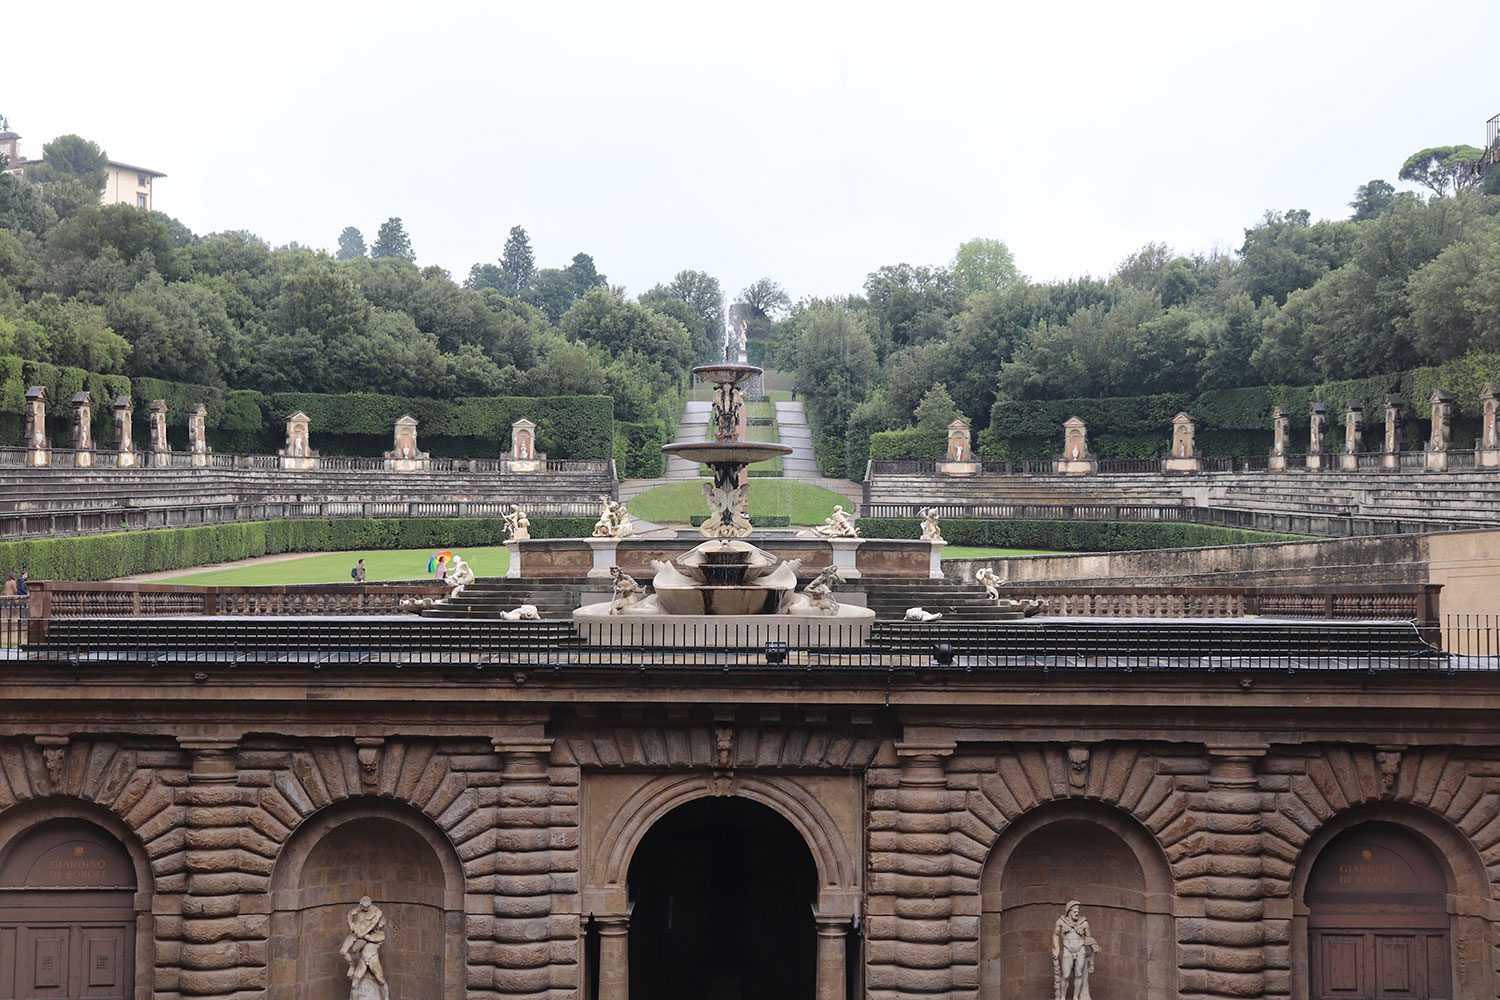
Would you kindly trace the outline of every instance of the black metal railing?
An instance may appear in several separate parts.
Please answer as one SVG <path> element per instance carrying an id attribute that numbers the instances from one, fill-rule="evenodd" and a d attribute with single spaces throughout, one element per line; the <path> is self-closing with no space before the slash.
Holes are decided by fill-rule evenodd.
<path id="1" fill-rule="evenodd" d="M 603 621 L 591 626 L 587 641 L 579 637 L 571 621 L 354 623 L 303 619 L 288 621 L 54 622 L 45 642 L 30 642 L 7 654 L 38 666 L 86 667 L 127 662 L 166 670 L 178 665 L 329 669 L 379 667 L 481 672 L 491 669 L 564 671 L 622 669 L 646 673 L 695 671 L 826 672 L 1164 671 L 1500 671 L 1494 625 L 1451 632 L 1470 637 L 1463 648 L 1448 650 L 1438 643 L 1445 633 L 1406 622 L 1152 620 L 1103 624 L 1059 621 L 892 623 L 809 622 L 783 637 L 770 638 L 761 625 Z"/>
<path id="2" fill-rule="evenodd" d="M 11 650 L 21 645 L 27 635 L 29 619 L 29 596 L 0 596 L 0 649 Z"/>

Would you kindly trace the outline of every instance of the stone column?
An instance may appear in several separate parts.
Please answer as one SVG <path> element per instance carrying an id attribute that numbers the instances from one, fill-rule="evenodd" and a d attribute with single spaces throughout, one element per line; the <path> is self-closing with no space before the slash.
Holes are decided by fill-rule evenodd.
<path id="1" fill-rule="evenodd" d="M 134 406 L 133 399 L 127 395 L 122 395 L 114 401 L 114 416 L 116 428 L 116 466 L 122 468 L 133 467 L 136 463 L 136 451 L 133 435 L 133 416 Z"/>
<path id="2" fill-rule="evenodd" d="M 1433 391 L 1429 399 L 1431 407 L 1431 431 L 1425 450 L 1425 467 L 1432 471 L 1444 471 L 1449 466 L 1447 453 L 1451 444 L 1451 419 L 1453 407 L 1453 398 L 1441 389 Z"/>
<path id="3" fill-rule="evenodd" d="M 1289 426 L 1289 418 L 1278 405 L 1272 411 L 1273 446 L 1268 459 L 1268 469 L 1275 471 L 1285 470 L 1287 466 L 1287 441 Z"/>
<path id="4" fill-rule="evenodd" d="M 1363 413 L 1360 404 L 1350 401 L 1344 409 L 1344 443 L 1339 458 L 1339 466 L 1341 470 L 1351 471 L 1358 469 L 1358 457 L 1362 444 Z"/>
<path id="5" fill-rule="evenodd" d="M 600 935 L 598 1000 L 629 1000 L 629 914 L 611 914 L 607 915 L 596 915 Z"/>
<path id="6" fill-rule="evenodd" d="M 978 985 L 977 921 L 972 935 L 955 944 L 954 865 L 964 860 L 955 858 L 951 842 L 952 812 L 963 805 L 963 792 L 947 789 L 946 761 L 957 747 L 953 742 L 913 741 L 894 744 L 900 767 L 897 786 L 872 790 L 870 802 L 870 910 L 867 922 L 868 983 L 871 997 L 971 995 Z"/>
<path id="7" fill-rule="evenodd" d="M 150 441 L 151 463 L 154 467 L 165 467 L 170 465 L 170 446 L 167 435 L 167 405 L 165 399 L 155 399 L 150 404 Z"/>
<path id="8" fill-rule="evenodd" d="M 1231 997 L 1258 998 L 1268 995 L 1264 896 L 1261 884 L 1263 865 L 1262 811 L 1263 797 L 1258 788 L 1255 761 L 1266 753 L 1265 745 L 1208 746 L 1210 766 L 1206 790 L 1201 797 L 1196 828 L 1202 831 L 1202 851 L 1194 866 L 1195 877 L 1179 882 L 1178 893 L 1184 900 L 1178 916 L 1180 989 L 1182 997 Z"/>
<path id="9" fill-rule="evenodd" d="M 846 946 L 849 918 L 840 916 L 823 916 L 815 912 L 814 917 L 817 930 L 815 1000 L 845 1000 L 847 993 Z"/>
<path id="10" fill-rule="evenodd" d="M 1326 406 L 1318 402 L 1312 402 L 1309 410 L 1310 424 L 1308 453 L 1305 458 L 1305 464 L 1308 469 L 1315 470 L 1324 468 L 1324 443 L 1326 434 L 1327 418 Z"/>
<path id="11" fill-rule="evenodd" d="M 1382 453 L 1382 469 L 1397 470 L 1400 466 L 1399 454 L 1402 448 L 1402 432 L 1404 401 L 1400 394 L 1387 394 L 1383 401 L 1385 426 Z"/>
<path id="12" fill-rule="evenodd" d="M 81 391 L 72 397 L 73 428 L 72 432 L 73 464 L 77 467 L 93 467 L 92 416 L 92 403 L 91 394 L 87 391 Z"/>
<path id="13" fill-rule="evenodd" d="M 203 467 L 208 465 L 208 457 L 210 450 L 206 440 L 206 404 L 198 403 L 189 411 L 188 432 L 191 463 L 194 467 Z"/>
<path id="14" fill-rule="evenodd" d="M 49 465 L 51 460 L 50 447 L 45 433 L 47 396 L 45 386 L 33 386 L 28 388 L 25 395 L 26 415 L 24 446 L 26 450 L 25 465 L 32 467 L 44 467 Z"/>
<path id="15" fill-rule="evenodd" d="M 182 907 L 179 991 L 183 997 L 229 997 L 266 988 L 268 921 L 264 914 L 241 914 L 242 894 L 259 894 L 265 889 L 271 863 L 262 859 L 263 875 L 247 875 L 240 841 L 247 811 L 244 791 L 239 785 L 234 740 L 180 736 L 178 743 L 191 756 L 188 783 L 182 790 L 185 884 Z"/>
<path id="16" fill-rule="evenodd" d="M 1489 468 L 1500 467 L 1500 427 L 1497 427 L 1497 407 L 1500 407 L 1500 391 L 1495 384 L 1491 383 L 1483 387 L 1480 394 L 1482 409 L 1482 426 L 1481 435 L 1476 445 L 1476 466 Z"/>

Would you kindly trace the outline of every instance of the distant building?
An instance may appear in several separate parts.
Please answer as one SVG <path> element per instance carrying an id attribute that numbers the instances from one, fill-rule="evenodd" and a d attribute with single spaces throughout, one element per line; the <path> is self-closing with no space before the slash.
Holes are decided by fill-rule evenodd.
<path id="1" fill-rule="evenodd" d="M 107 179 L 99 200 L 102 205 L 125 204 L 148 210 L 154 209 L 153 196 L 154 179 L 167 176 L 160 171 L 112 160 L 107 163 Z M 12 131 L 0 131 L 0 155 L 7 159 L 2 171 L 19 174 L 27 163 L 36 163 L 40 160 L 28 160 L 19 153 L 20 135 Z"/>

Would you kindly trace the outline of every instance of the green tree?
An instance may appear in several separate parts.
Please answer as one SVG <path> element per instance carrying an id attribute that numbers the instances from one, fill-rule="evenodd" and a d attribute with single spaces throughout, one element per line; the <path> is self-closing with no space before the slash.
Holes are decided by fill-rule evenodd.
<path id="1" fill-rule="evenodd" d="M 131 343 L 131 371 L 179 381 L 215 384 L 222 381 L 226 365 L 231 373 L 241 365 L 242 346 L 220 296 L 207 287 L 187 282 L 164 283 L 160 276 L 154 274 L 109 308 L 110 323 Z"/>
<path id="2" fill-rule="evenodd" d="M 531 288 L 536 271 L 534 254 L 526 230 L 518 225 L 512 227 L 503 248 L 500 263 L 501 282 L 500 291 L 508 295 L 521 295 Z"/>
<path id="3" fill-rule="evenodd" d="M 365 240 L 360 230 L 352 225 L 343 229 L 338 238 L 338 246 L 335 256 L 337 260 L 344 261 L 366 256 L 367 248 Z"/>
<path id="4" fill-rule="evenodd" d="M 43 235 L 57 223 L 57 214 L 46 202 L 39 187 L 20 176 L 0 172 L 0 229 L 24 230 L 39 236 Z"/>
<path id="5" fill-rule="evenodd" d="M 168 224 L 168 217 L 158 212 L 144 212 L 130 205 L 114 204 L 103 206 L 94 205 L 82 209 L 60 223 L 50 234 L 49 247 L 55 257 L 94 259 L 108 248 L 114 250 L 124 262 L 134 262 L 144 254 L 150 253 L 152 267 L 169 279 L 186 277 L 186 262 Z"/>
<path id="6" fill-rule="evenodd" d="M 98 204 L 108 176 L 108 156 L 98 145 L 79 136 L 70 134 L 59 137 L 43 145 L 43 159 L 25 164 L 25 177 L 42 187 L 44 199 L 59 217 L 66 218 L 85 206 Z"/>
<path id="7" fill-rule="evenodd" d="M 76 367 L 103 373 L 122 372 L 129 344 L 109 326 L 102 309 L 75 300 L 64 302 L 57 295 L 47 294 L 27 306 L 27 316 L 41 331 L 40 341 L 46 345 L 47 357 L 53 364 Z"/>
<path id="8" fill-rule="evenodd" d="M 400 217 L 391 217 L 380 226 L 374 243 L 370 251 L 370 256 L 375 259 L 390 258 L 402 259 L 411 262 L 415 260 L 415 254 L 410 240 Z"/>
<path id="9" fill-rule="evenodd" d="M 1483 150 L 1467 145 L 1453 145 L 1426 148 L 1409 156 L 1403 164 L 1398 174 L 1398 179 L 1427 187 L 1439 197 L 1455 194 L 1478 183 L 1477 166 L 1483 155 Z"/>
<path id="10" fill-rule="evenodd" d="M 931 432 L 943 432 L 950 423 L 961 415 L 943 383 L 937 383 L 924 395 L 914 412 L 916 426 L 919 430 Z"/>
<path id="11" fill-rule="evenodd" d="M 960 244 L 951 267 L 953 282 L 959 294 L 965 297 L 984 291 L 1005 289 L 1019 280 L 1020 276 L 1010 249 L 1002 240 L 975 238 Z"/>
<path id="12" fill-rule="evenodd" d="M 795 347 L 795 374 L 797 390 L 805 396 L 815 435 L 815 451 L 820 470 L 824 475 L 840 475 L 850 470 L 849 423 L 855 409 L 870 393 L 878 369 L 868 314 L 831 304 L 816 304 L 796 316 L 798 331 Z"/>
<path id="13" fill-rule="evenodd" d="M 958 311 L 961 301 L 955 288 L 953 273 L 946 269 L 899 264 L 883 266 L 868 275 L 864 287 L 870 310 L 880 324 L 879 339 L 897 348 L 939 339 L 945 335 L 949 318 Z"/>
<path id="14" fill-rule="evenodd" d="M 686 305 L 697 318 L 697 323 L 683 321 L 693 335 L 693 357 L 700 362 L 722 360 L 722 339 L 724 335 L 724 295 L 719 281 L 703 271 L 684 270 L 677 273 L 670 282 L 655 286 L 639 297 L 642 303 L 660 311 L 667 311 L 661 303 L 668 299 L 675 299 Z"/>
<path id="15" fill-rule="evenodd" d="M 1396 187 L 1382 179 L 1373 179 L 1356 189 L 1354 200 L 1348 204 L 1353 210 L 1351 221 L 1362 221 L 1376 216 L 1388 210 L 1393 206 L 1396 195 Z"/>
<path id="16" fill-rule="evenodd" d="M 1352 251 L 1356 227 L 1346 222 L 1312 222 L 1307 210 L 1291 210 L 1284 213 L 1267 212 L 1259 224 L 1245 231 L 1245 240 L 1240 250 L 1240 265 L 1237 278 L 1244 291 L 1257 303 L 1268 297 L 1281 305 L 1294 290 L 1310 287 L 1323 275 L 1344 263 Z"/>
<path id="17" fill-rule="evenodd" d="M 692 361 L 691 341 L 687 329 L 676 320 L 624 299 L 607 289 L 597 288 L 590 291 L 569 310 L 560 324 L 563 333 L 571 340 L 595 346 L 618 358 L 632 351 L 643 357 L 657 359 L 674 379 L 684 376 Z"/>

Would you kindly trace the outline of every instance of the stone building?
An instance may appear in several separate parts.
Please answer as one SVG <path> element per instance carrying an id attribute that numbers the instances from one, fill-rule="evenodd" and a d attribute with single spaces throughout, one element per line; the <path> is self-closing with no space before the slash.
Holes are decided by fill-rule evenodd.
<path id="1" fill-rule="evenodd" d="M 1100 948 L 1090 987 L 1095 998 L 1497 997 L 1500 849 L 1500 691 L 1491 670 L 1440 670 L 1421 656 L 1341 655 L 1324 625 L 1290 626 L 1275 635 L 1244 621 L 1217 630 L 1245 636 L 1233 660 L 1207 662 L 1190 648 L 1202 630 L 1094 628 L 1087 660 L 1046 655 L 966 667 L 943 654 L 749 660 L 705 650 L 595 656 L 573 644 L 449 646 L 414 632 L 403 650 L 378 656 L 324 634 L 262 650 L 229 622 L 185 653 L 43 649 L 28 661 L 2 660 L 8 698 L 0 738 L 0 997 L 334 999 L 351 995 L 340 948 L 348 909 L 369 895 L 389 921 L 382 956 L 391 998 L 637 998 L 738 997 L 1017 1000 L 1053 997 L 1052 928 L 1067 901 L 1078 900 Z"/>

